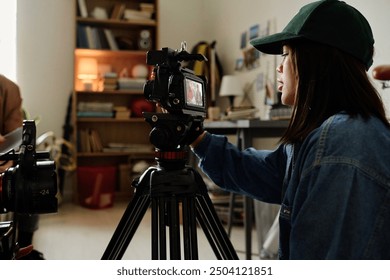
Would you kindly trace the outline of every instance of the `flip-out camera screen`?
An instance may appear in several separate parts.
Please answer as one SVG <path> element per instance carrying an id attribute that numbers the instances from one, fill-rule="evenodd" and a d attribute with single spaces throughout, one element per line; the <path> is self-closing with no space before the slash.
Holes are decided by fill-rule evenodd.
<path id="1" fill-rule="evenodd" d="M 203 100 L 204 100 L 203 95 L 204 95 L 203 88 L 203 84 L 200 82 L 187 78 L 185 78 L 185 87 L 186 93 L 185 91 L 186 97 L 186 105 L 189 106 L 204 107 Z"/>

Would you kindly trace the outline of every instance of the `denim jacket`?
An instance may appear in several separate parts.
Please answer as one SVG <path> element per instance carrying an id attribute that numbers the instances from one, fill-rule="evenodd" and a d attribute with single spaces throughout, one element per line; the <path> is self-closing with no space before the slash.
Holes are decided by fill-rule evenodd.
<path id="1" fill-rule="evenodd" d="M 251 148 L 241 151 L 227 141 L 227 137 L 208 134 L 193 151 L 200 158 L 199 166 L 215 183 L 226 190 L 247 195 L 262 201 L 281 205 L 279 220 L 280 230 L 279 255 L 280 259 L 390 259 L 390 130 L 378 119 L 374 117 L 367 120 L 341 113 L 331 117 L 309 135 L 305 141 L 299 145 L 281 145 L 273 151 L 258 150 Z"/>

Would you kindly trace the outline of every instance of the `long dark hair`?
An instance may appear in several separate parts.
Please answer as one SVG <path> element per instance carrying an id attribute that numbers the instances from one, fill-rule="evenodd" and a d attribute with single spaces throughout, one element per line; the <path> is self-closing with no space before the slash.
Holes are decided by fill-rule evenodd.
<path id="1" fill-rule="evenodd" d="M 376 116 L 381 120 L 390 128 L 382 101 L 377 91 L 369 79 L 364 64 L 355 58 L 335 48 L 305 41 L 301 41 L 290 44 L 293 67 L 297 77 L 297 93 L 290 123 L 284 135 L 281 139 L 281 143 L 293 143 L 302 142 L 308 135 L 312 131 L 323 123 L 326 119 L 335 114 L 344 111 L 353 117 L 359 115 L 366 119 L 372 116 Z"/>

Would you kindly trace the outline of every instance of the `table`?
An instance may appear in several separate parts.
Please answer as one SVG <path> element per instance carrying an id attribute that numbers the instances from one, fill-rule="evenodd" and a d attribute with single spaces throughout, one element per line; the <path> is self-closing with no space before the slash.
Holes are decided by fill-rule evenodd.
<path id="1" fill-rule="evenodd" d="M 249 119 L 245 119 L 241 120 L 210 121 L 204 121 L 204 128 L 211 133 L 227 135 L 236 134 L 237 136 L 237 144 L 239 148 L 244 149 L 253 146 L 253 139 L 260 138 L 281 137 L 287 128 L 289 121 L 287 120 L 271 120 Z M 246 259 L 251 259 L 252 255 L 252 235 L 251 235 L 253 215 L 253 199 L 252 199 L 244 195 L 244 209 L 245 217 L 244 221 L 245 233 L 245 249 Z"/>

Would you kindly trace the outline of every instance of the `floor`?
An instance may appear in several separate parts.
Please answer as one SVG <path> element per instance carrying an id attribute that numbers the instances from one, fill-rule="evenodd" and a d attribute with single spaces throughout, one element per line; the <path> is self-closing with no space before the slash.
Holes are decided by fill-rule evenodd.
<path id="1" fill-rule="evenodd" d="M 123 215 L 128 202 L 115 202 L 113 207 L 105 209 L 96 210 L 85 208 L 71 202 L 63 202 L 60 207 L 58 213 L 54 214 L 46 214 L 41 216 L 39 229 L 36 233 L 34 239 L 34 247 L 44 254 L 45 259 L 54 260 L 97 260 L 101 258 L 117 226 L 120 219 Z M 150 250 L 151 252 L 150 221 L 150 214 L 149 210 L 144 217 L 136 233 L 130 243 L 125 254 L 122 259 L 137 260 L 144 260 L 151 259 Z M 242 226 L 234 226 L 231 235 L 231 240 L 236 251 L 240 259 L 244 259 L 245 255 L 244 251 L 245 245 L 244 231 Z M 215 259 L 215 256 L 202 230 L 198 228 L 198 237 L 199 259 Z M 258 259 L 256 239 L 253 232 L 252 245 L 253 259 Z"/>

